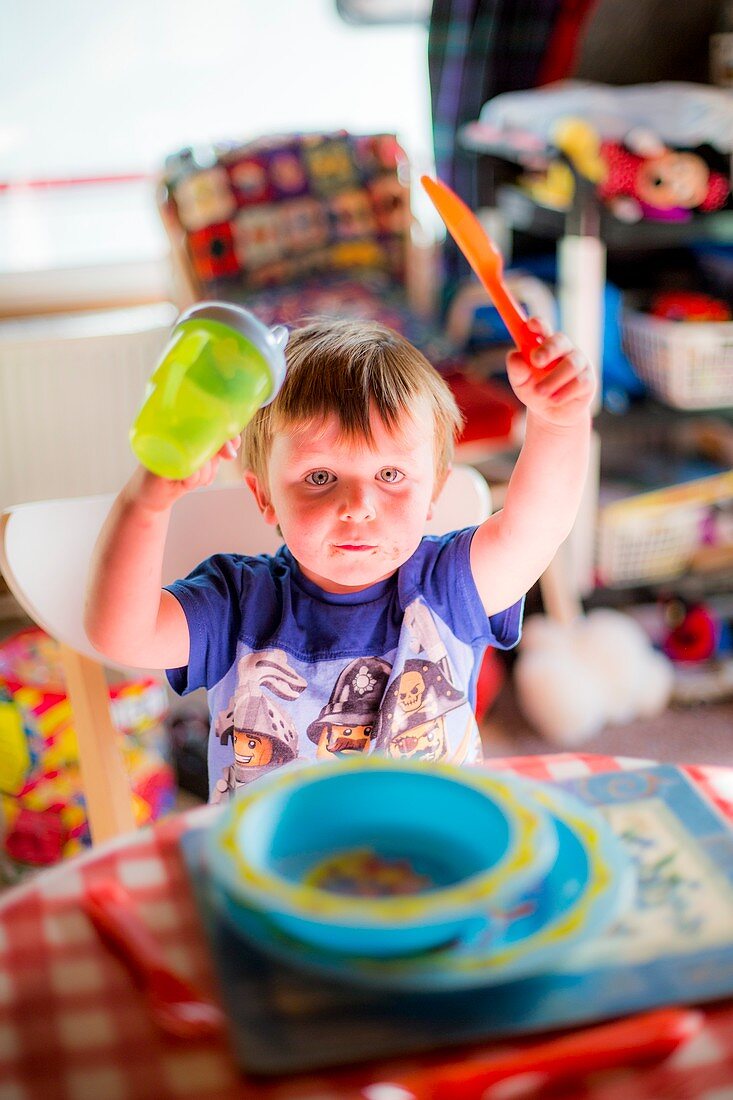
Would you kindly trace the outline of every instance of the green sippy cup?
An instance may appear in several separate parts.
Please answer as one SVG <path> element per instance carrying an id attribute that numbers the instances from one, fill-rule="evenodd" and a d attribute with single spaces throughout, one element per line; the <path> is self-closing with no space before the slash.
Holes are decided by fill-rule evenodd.
<path id="1" fill-rule="evenodd" d="M 147 386 L 144 401 L 130 431 L 130 444 L 139 461 L 156 475 L 175 480 L 187 478 L 214 456 L 226 441 L 239 433 L 258 409 L 273 400 L 282 385 L 286 369 L 284 350 L 288 334 L 282 325 L 270 329 L 248 311 L 229 303 L 203 302 L 187 310 L 180 317 Z"/>

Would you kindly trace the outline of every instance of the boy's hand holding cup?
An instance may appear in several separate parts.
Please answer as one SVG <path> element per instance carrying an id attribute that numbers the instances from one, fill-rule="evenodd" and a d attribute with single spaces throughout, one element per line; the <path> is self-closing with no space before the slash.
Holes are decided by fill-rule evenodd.
<path id="1" fill-rule="evenodd" d="M 270 329 L 246 309 L 227 303 L 209 302 L 198 304 L 180 316 L 148 384 L 145 399 L 130 432 L 131 447 L 142 465 L 152 476 L 138 478 L 140 490 L 153 502 L 172 501 L 187 491 L 210 484 L 220 461 L 235 458 L 242 430 L 259 408 L 271 402 L 279 391 L 286 373 L 284 350 L 288 335 L 283 325 Z M 166 487 L 155 484 L 162 479 L 168 483 Z"/>

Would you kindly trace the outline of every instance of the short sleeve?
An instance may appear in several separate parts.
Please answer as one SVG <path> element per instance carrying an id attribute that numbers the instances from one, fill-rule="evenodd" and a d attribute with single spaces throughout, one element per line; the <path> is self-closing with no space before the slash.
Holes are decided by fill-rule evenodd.
<path id="1" fill-rule="evenodd" d="M 189 661 L 187 666 L 167 671 L 168 680 L 177 694 L 185 694 L 201 687 L 210 688 L 224 676 L 234 659 L 241 622 L 241 610 L 245 587 L 248 582 L 248 572 L 244 559 L 231 555 L 214 555 L 198 565 L 188 576 L 165 587 L 179 602 L 185 614 L 188 625 L 190 641 Z"/>
<path id="2" fill-rule="evenodd" d="M 524 604 L 524 596 L 509 608 L 487 617 L 473 577 L 470 562 L 470 546 L 476 527 L 471 527 L 440 537 L 425 537 L 410 564 L 411 568 L 405 577 L 405 591 L 400 595 L 406 606 L 415 595 L 422 595 L 430 607 L 447 625 L 456 637 L 473 646 L 481 644 L 503 649 L 513 648 L 520 641 Z"/>

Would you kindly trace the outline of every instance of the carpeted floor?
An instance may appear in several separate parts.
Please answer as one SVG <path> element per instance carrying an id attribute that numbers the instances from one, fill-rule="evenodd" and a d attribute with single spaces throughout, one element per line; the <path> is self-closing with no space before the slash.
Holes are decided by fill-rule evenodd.
<path id="1" fill-rule="evenodd" d="M 567 746 L 574 751 L 639 757 L 667 763 L 700 763 L 733 766 L 733 698 L 724 702 L 691 706 L 673 706 L 655 719 L 637 721 L 624 726 L 608 727 L 595 737 L 577 746 Z M 511 683 L 507 680 L 481 727 L 485 756 L 537 754 L 562 750 L 561 746 L 551 744 L 529 728 L 518 709 Z"/>

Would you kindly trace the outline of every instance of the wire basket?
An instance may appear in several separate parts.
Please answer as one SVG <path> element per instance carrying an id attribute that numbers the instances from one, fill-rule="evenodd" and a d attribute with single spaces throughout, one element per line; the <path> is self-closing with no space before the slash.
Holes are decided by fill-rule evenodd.
<path id="1" fill-rule="evenodd" d="M 733 499 L 733 470 L 725 473 L 615 501 L 599 511 L 596 536 L 596 571 L 598 584 L 609 587 L 620 587 L 668 581 L 685 573 L 709 537 L 710 518 L 716 509 L 730 504 Z"/>
<path id="2" fill-rule="evenodd" d="M 733 405 L 733 322 L 681 322 L 657 318 L 633 309 L 625 309 L 622 323 L 622 341 L 624 350 L 638 375 L 654 396 L 664 403 L 676 408 L 694 410 L 718 408 Z"/>

